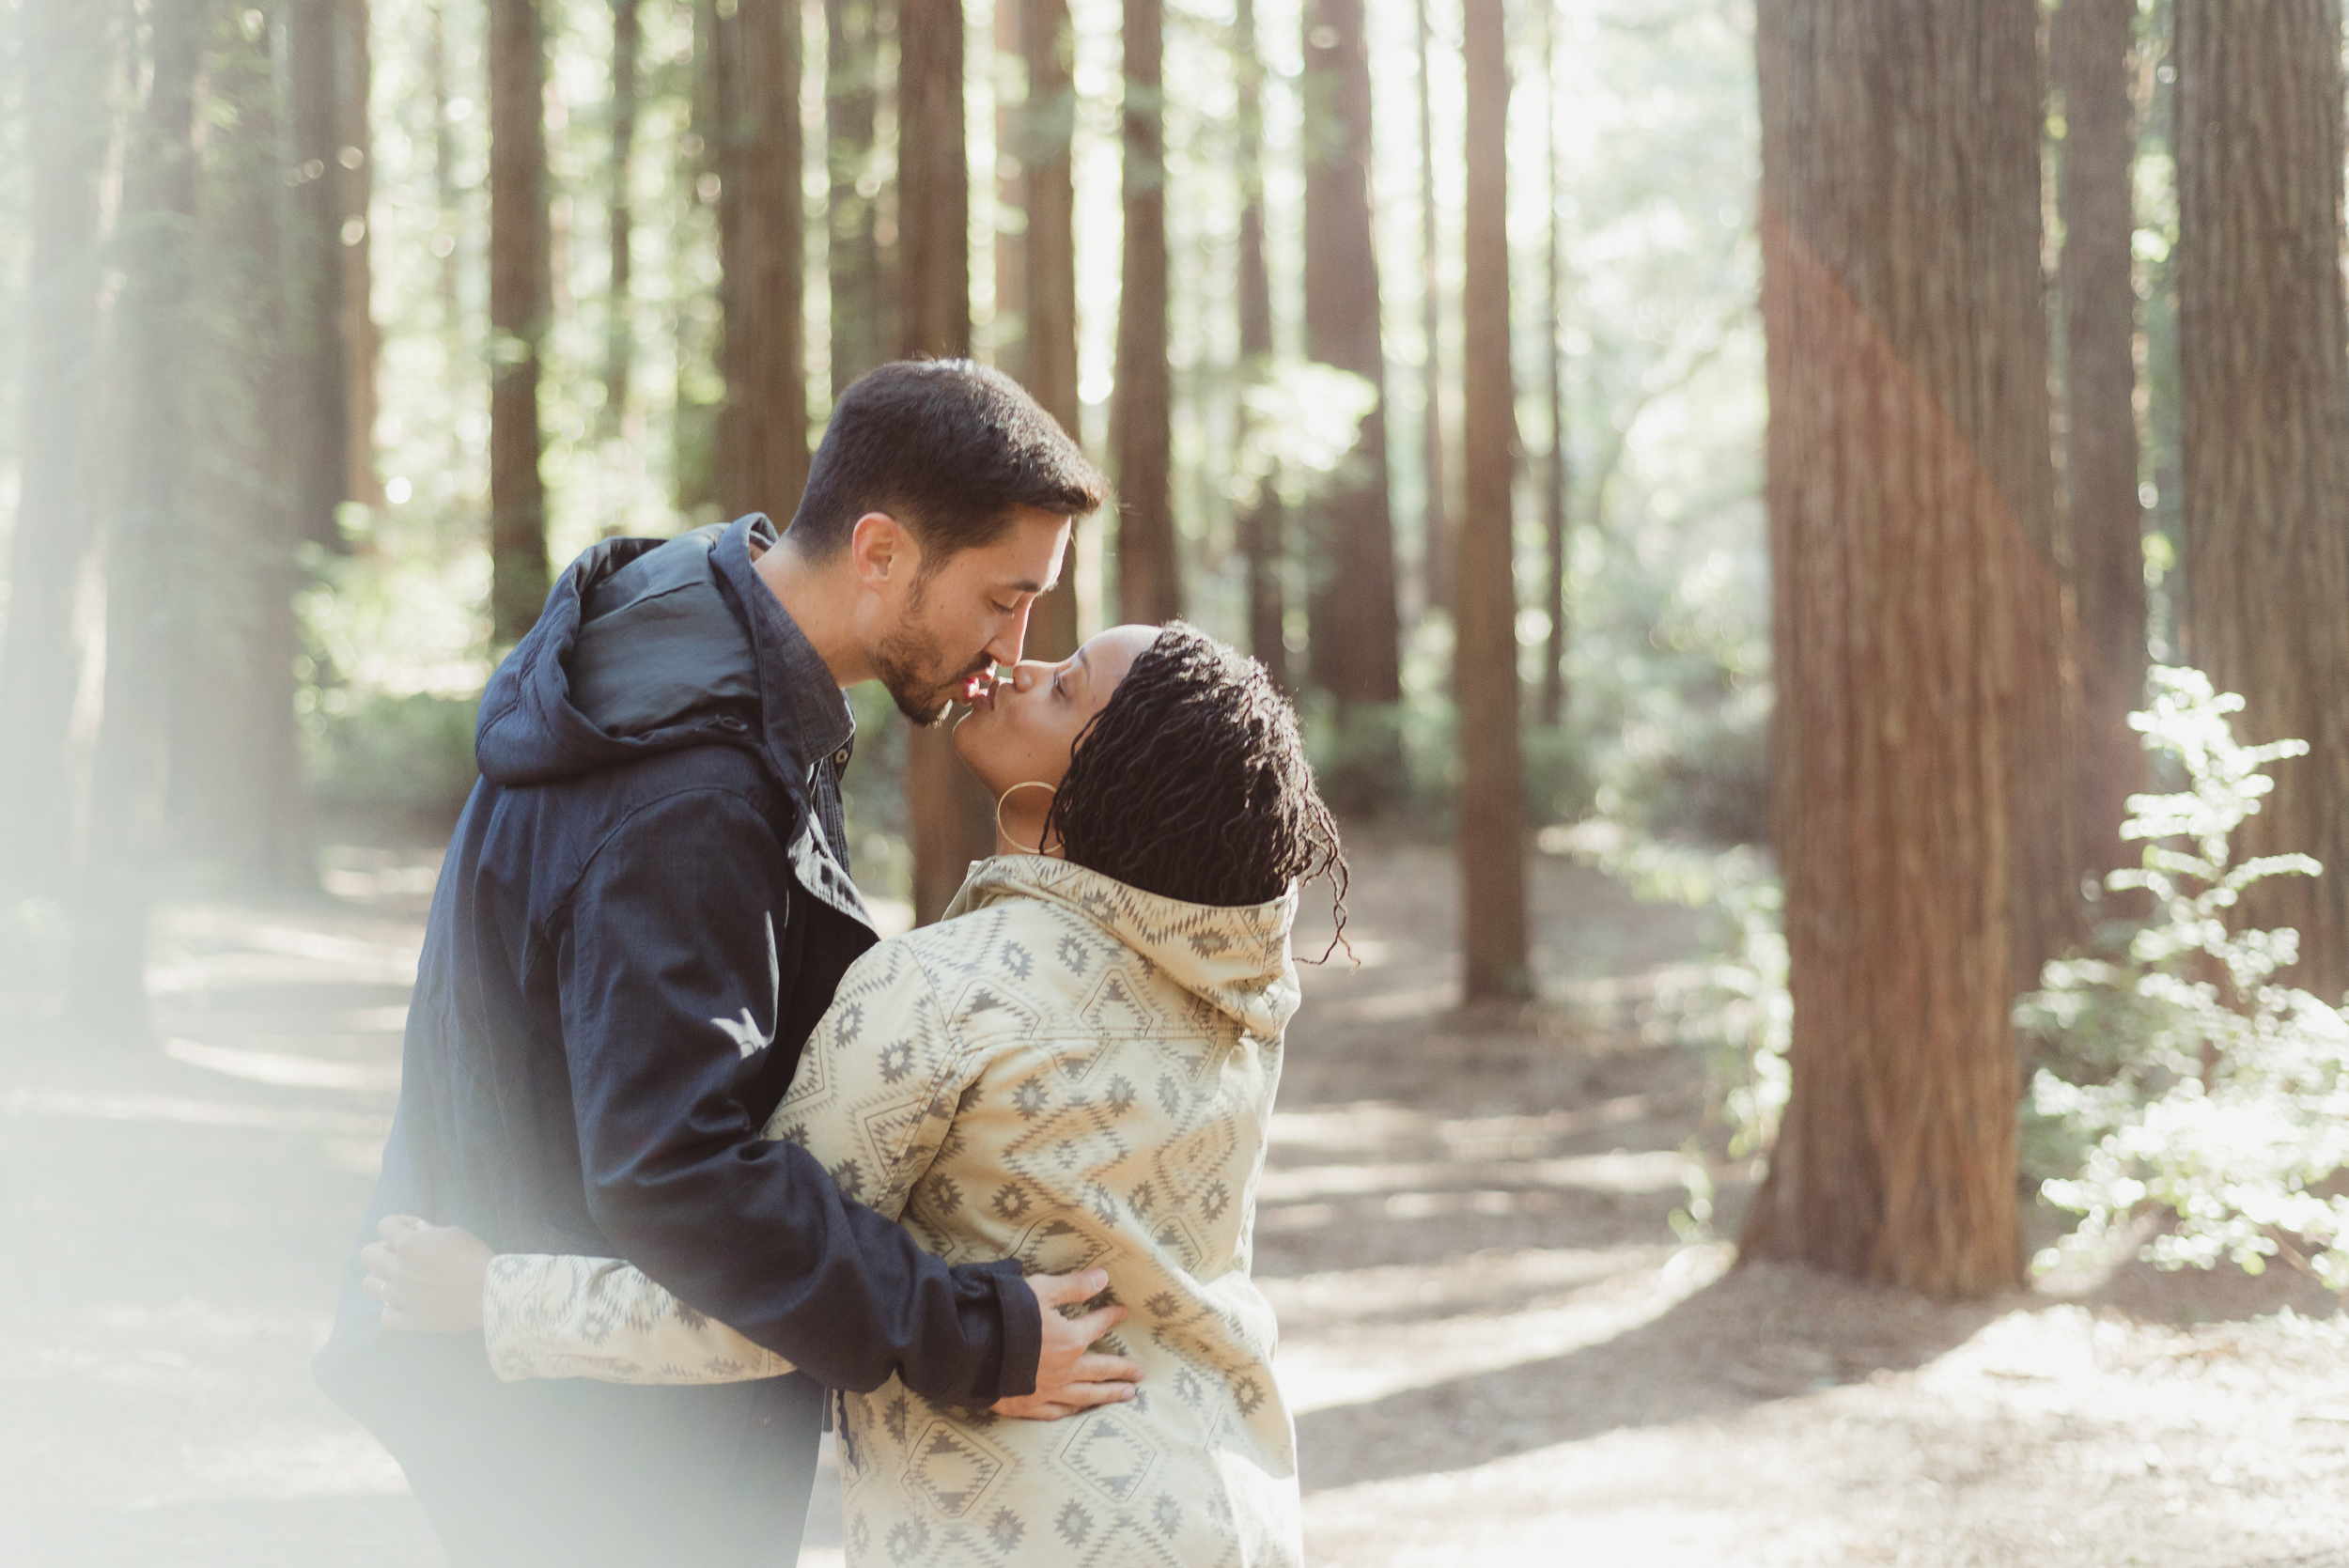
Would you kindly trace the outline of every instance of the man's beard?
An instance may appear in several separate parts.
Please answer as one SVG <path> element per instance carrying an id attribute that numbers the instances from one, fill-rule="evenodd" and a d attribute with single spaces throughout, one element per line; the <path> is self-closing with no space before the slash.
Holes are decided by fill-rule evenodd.
<path id="1" fill-rule="evenodd" d="M 938 640 L 918 623 L 926 597 L 918 586 L 908 608 L 908 622 L 885 635 L 870 656 L 873 670 L 903 714 L 917 726 L 931 727 L 942 722 L 970 675 L 988 670 L 991 661 L 983 655 L 970 667 L 941 681 L 932 675 L 943 660 Z"/>

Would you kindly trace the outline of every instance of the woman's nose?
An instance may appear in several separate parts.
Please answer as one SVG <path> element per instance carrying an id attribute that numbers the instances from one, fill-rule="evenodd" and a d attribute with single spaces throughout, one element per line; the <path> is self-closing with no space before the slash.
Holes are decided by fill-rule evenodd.
<path id="1" fill-rule="evenodd" d="M 1036 661 L 1022 661 L 1013 665 L 1010 677 L 1015 691 L 1024 694 L 1048 675 L 1047 667 Z"/>

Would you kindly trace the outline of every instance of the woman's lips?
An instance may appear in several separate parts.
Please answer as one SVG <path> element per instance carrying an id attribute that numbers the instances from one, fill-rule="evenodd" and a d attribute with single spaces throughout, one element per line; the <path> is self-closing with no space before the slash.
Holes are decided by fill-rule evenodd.
<path id="1" fill-rule="evenodd" d="M 991 672 L 980 671 L 967 677 L 963 685 L 963 701 L 968 706 L 993 709 L 995 682 Z"/>

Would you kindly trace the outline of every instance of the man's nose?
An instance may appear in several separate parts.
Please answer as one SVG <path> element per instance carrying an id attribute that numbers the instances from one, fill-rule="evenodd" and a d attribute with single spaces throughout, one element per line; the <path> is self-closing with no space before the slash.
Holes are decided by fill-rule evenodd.
<path id="1" fill-rule="evenodd" d="M 1010 617 L 986 650 L 996 664 L 1016 666 L 1020 663 L 1033 601 L 1029 599 L 1021 605 L 1016 615 Z"/>

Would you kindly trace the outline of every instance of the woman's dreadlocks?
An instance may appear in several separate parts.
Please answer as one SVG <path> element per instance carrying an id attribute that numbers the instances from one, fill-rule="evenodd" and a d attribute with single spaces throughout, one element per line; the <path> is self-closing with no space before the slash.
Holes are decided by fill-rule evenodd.
<path id="1" fill-rule="evenodd" d="M 1333 817 L 1319 796 L 1300 741 L 1294 710 L 1259 664 L 1179 621 L 1165 627 L 1081 734 L 1044 827 L 1069 861 L 1146 892 L 1189 903 L 1228 908 L 1278 899 L 1291 881 L 1327 876 L 1333 889 L 1332 908 L 1342 934 L 1347 871 Z"/>

